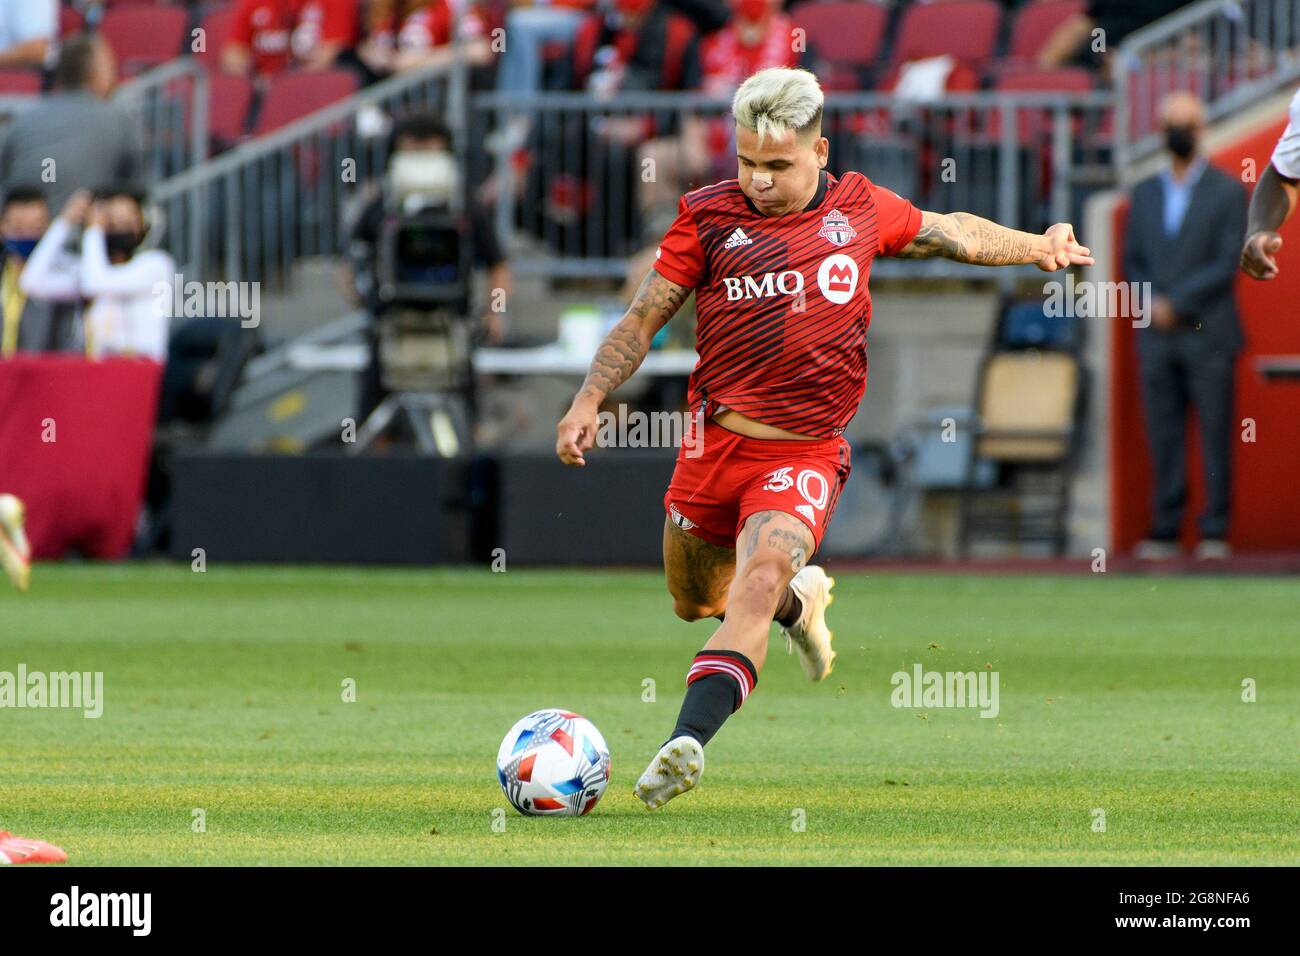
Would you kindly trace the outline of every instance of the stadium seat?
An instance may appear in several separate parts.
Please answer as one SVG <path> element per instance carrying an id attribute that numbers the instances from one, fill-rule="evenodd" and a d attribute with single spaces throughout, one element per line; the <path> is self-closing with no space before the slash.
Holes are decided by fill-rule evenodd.
<path id="1" fill-rule="evenodd" d="M 60 6 L 59 17 L 59 37 L 65 37 L 80 32 L 85 24 L 83 14 L 73 7 L 64 4 Z"/>
<path id="2" fill-rule="evenodd" d="M 989 533 L 1001 541 L 1033 541 L 1050 544 L 1056 556 L 1063 555 L 1068 542 L 1067 521 L 1071 475 L 1077 452 L 1086 388 L 1086 373 L 1078 358 L 1081 331 L 1075 319 L 1048 316 L 1042 297 L 1022 301 L 1006 300 L 1002 303 L 988 351 L 979 367 L 975 398 L 976 421 L 960 503 L 960 554 L 968 557 L 974 536 Z M 979 488 L 976 471 L 986 461 L 997 465 L 1001 481 L 994 487 Z"/>
<path id="3" fill-rule="evenodd" d="M 251 81 L 244 77 L 214 71 L 209 74 L 209 126 L 215 152 L 236 144 L 246 133 L 253 97 L 253 89 Z"/>
<path id="4" fill-rule="evenodd" d="M 993 0 L 955 0 L 947 3 L 909 6 L 903 11 L 892 53 L 891 66 L 896 67 L 909 61 L 947 54 L 975 69 L 982 69 L 994 54 L 999 28 L 1001 9 Z"/>
<path id="5" fill-rule="evenodd" d="M 207 70 L 215 72 L 218 68 L 220 51 L 232 27 L 234 10 L 232 6 L 227 5 L 213 8 L 206 12 L 199 24 L 204 36 L 204 50 L 195 55 L 198 60 Z"/>
<path id="6" fill-rule="evenodd" d="M 1004 461 L 1055 461 L 1063 457 L 1071 429 L 1079 372 L 1077 361 L 1068 354 L 1056 352 L 1017 351 L 998 353 L 990 357 L 982 371 L 979 410 L 979 433 L 976 448 L 978 457 Z"/>
<path id="7" fill-rule="evenodd" d="M 131 76 L 179 56 L 184 49 L 188 22 L 188 13 L 184 8 L 163 6 L 133 5 L 109 8 L 104 15 L 100 30 L 117 56 L 119 68 L 124 76 Z"/>
<path id="8" fill-rule="evenodd" d="M 1021 7 L 1014 16 L 1014 20 L 1004 62 L 1034 62 L 1049 38 L 1058 26 L 1076 14 L 1084 12 L 1086 5 L 1084 0 L 1037 0 Z"/>
<path id="9" fill-rule="evenodd" d="M 207 74 L 209 142 L 210 152 L 217 153 L 238 144 L 246 136 L 254 95 L 253 82 L 243 77 L 214 71 Z M 192 119 L 189 108 L 193 81 L 188 75 L 169 82 L 167 89 L 168 95 L 179 104 L 178 109 L 183 110 L 185 136 L 189 135 Z"/>
<path id="10" fill-rule="evenodd" d="M 274 76 L 264 96 L 253 135 L 260 136 L 278 129 L 347 97 L 357 90 L 358 83 L 356 75 L 349 70 L 333 69 L 321 71 L 280 73 Z"/>
<path id="11" fill-rule="evenodd" d="M 13 69 L 0 70 L 0 95 L 35 95 L 41 93 L 42 83 L 41 74 L 35 70 Z"/>
<path id="12" fill-rule="evenodd" d="M 1007 70 L 997 77 L 994 88 L 1000 92 L 1090 92 L 1094 87 L 1093 73 L 1079 66 L 1045 70 L 1028 68 Z M 1051 110 L 1022 109 L 1018 111 L 1017 138 L 1022 145 L 1031 144 L 1051 134 Z M 1001 136 L 1002 116 L 996 112 L 991 115 L 988 127 L 984 132 L 988 139 L 996 140 Z M 1070 128 L 1076 136 L 1083 130 L 1083 116 L 1073 116 Z"/>
<path id="13" fill-rule="evenodd" d="M 790 15 L 795 26 L 804 29 L 809 47 L 830 69 L 822 78 L 822 86 L 829 90 L 855 91 L 870 86 L 863 74 L 876 64 L 882 46 L 888 21 L 888 9 L 869 2 L 842 2 L 838 0 L 807 3 L 794 8 Z"/>

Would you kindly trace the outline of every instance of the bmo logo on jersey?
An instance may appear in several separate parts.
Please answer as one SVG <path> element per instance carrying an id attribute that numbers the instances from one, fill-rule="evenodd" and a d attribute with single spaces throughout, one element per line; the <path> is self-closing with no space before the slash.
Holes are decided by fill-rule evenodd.
<path id="1" fill-rule="evenodd" d="M 727 301 L 733 301 L 771 297 L 777 295 L 797 295 L 803 291 L 804 277 L 800 271 L 788 270 L 777 273 L 766 273 L 756 280 L 754 276 L 732 277 L 724 277 L 722 281 L 727 292 Z"/>
<path id="2" fill-rule="evenodd" d="M 852 298 L 858 281 L 858 265 L 852 257 L 846 254 L 836 254 L 824 259 L 819 268 L 817 277 L 819 289 L 828 301 L 837 304 L 845 304 Z"/>

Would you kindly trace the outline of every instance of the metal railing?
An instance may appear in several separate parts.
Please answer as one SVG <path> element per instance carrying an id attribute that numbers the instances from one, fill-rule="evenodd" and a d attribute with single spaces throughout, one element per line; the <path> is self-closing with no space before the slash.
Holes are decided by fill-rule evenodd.
<path id="1" fill-rule="evenodd" d="M 113 92 L 112 102 L 124 109 L 135 119 L 141 136 L 143 174 L 147 183 L 154 183 L 198 165 L 208 158 L 209 130 L 209 84 L 206 70 L 193 57 L 183 57 L 170 61 L 127 80 Z"/>
<path id="2" fill-rule="evenodd" d="M 677 197 L 694 188 L 737 175 L 728 101 L 693 93 L 628 93 L 601 100 L 579 93 L 542 93 L 523 98 L 489 93 L 473 97 L 473 111 L 487 113 L 482 125 L 500 127 L 517 115 L 532 118 L 525 152 L 530 166 L 522 174 L 504 151 L 496 157 L 497 195 L 495 218 L 499 234 L 533 241 L 513 242 L 512 269 L 522 274 L 622 277 L 629 257 L 656 242 L 676 211 Z M 971 211 L 1034 232 L 1075 215 L 1086 187 L 1108 184 L 1111 173 L 1106 115 L 1113 102 L 1107 93 L 956 93 L 934 103 L 910 103 L 882 93 L 828 95 L 822 129 L 830 142 L 830 171 L 857 170 L 926 209 Z M 943 260 L 905 263 L 907 275 L 986 276 L 988 271 Z M 872 274 L 888 274 L 901 264 L 881 262 Z M 688 155 L 698 156 L 690 172 L 682 168 Z"/>
<path id="3" fill-rule="evenodd" d="M 360 186 L 381 174 L 386 152 L 386 129 L 365 133 L 358 117 L 430 108 L 440 111 L 457 130 L 464 115 L 464 73 L 460 63 L 434 65 L 398 75 L 159 183 L 152 192 L 153 200 L 163 208 L 169 225 L 165 244 L 185 273 L 207 280 L 256 281 L 281 285 L 298 257 L 339 253 L 343 247 L 342 224 L 345 204 L 354 199 Z"/>
<path id="4" fill-rule="evenodd" d="M 1215 122 L 1300 78 L 1300 0 L 1202 0 L 1133 33 L 1120 45 L 1113 78 L 1116 104 L 1115 168 L 1123 176 L 1136 163 L 1161 149 L 1159 105 L 1165 95 L 1176 90 L 1191 90 L 1205 102 L 1208 121 Z"/>
<path id="5" fill-rule="evenodd" d="M 124 82 L 112 93 L 111 102 L 122 110 L 138 135 L 142 177 L 145 186 L 193 167 L 207 160 L 209 136 L 209 85 L 206 72 L 194 59 L 186 57 L 170 61 Z M 2 95 L 0 99 L 0 128 L 6 126 L 13 117 L 42 103 L 42 95 Z"/>

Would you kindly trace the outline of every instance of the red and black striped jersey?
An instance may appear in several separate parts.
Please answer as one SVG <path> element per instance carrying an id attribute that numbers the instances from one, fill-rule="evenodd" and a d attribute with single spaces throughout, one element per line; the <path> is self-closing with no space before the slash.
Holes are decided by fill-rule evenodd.
<path id="1" fill-rule="evenodd" d="M 867 375 L 866 334 L 872 311 L 867 279 L 875 256 L 898 253 L 920 229 L 921 213 L 913 204 L 853 171 L 838 179 L 822 170 L 817 194 L 801 212 L 768 217 L 756 209 L 734 178 L 683 195 L 678 216 L 659 246 L 655 270 L 671 281 L 696 290 L 698 362 L 690 378 L 688 396 L 692 410 L 707 399 L 711 406 L 731 408 L 755 420 L 802 434 L 825 438 L 841 434 L 860 406 Z"/>

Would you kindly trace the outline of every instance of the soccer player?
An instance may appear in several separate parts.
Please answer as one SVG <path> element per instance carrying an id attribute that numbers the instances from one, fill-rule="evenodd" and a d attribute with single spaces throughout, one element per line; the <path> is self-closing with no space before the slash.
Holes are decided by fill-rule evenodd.
<path id="1" fill-rule="evenodd" d="M 739 176 L 688 193 L 627 313 L 600 346 L 584 383 L 558 427 L 557 454 L 564 463 L 582 467 L 596 436 L 600 402 L 637 370 L 655 334 L 694 290 L 696 296 L 698 360 L 687 393 L 693 420 L 665 497 L 664 565 L 676 614 L 687 622 L 714 617 L 722 622 L 688 669 L 686 694 L 675 729 L 638 782 L 635 794 L 652 810 L 696 785 L 703 767 L 703 748 L 755 687 L 766 656 L 771 621 L 778 622 L 810 680 L 822 680 L 831 670 L 834 654 L 825 618 L 834 581 L 809 561 L 818 548 L 850 468 L 849 447 L 842 434 L 865 394 L 866 334 L 872 313 L 867 278 L 876 256 L 935 257 L 991 266 L 1033 263 L 1047 272 L 1093 262 L 1068 223 L 1055 224 L 1041 236 L 1013 230 L 967 213 L 926 213 L 855 171 L 838 178 L 826 173 L 829 141 L 820 134 L 824 95 L 812 72 L 773 67 L 754 74 L 740 86 L 733 101 Z"/>
<path id="2" fill-rule="evenodd" d="M 1241 269 L 1254 278 L 1268 281 L 1279 273 L 1275 257 L 1282 247 L 1282 240 L 1277 231 L 1295 210 L 1300 179 L 1300 89 L 1289 105 L 1289 123 L 1275 147 L 1270 163 L 1260 178 L 1251 198 L 1246 238 L 1242 254 Z"/>

